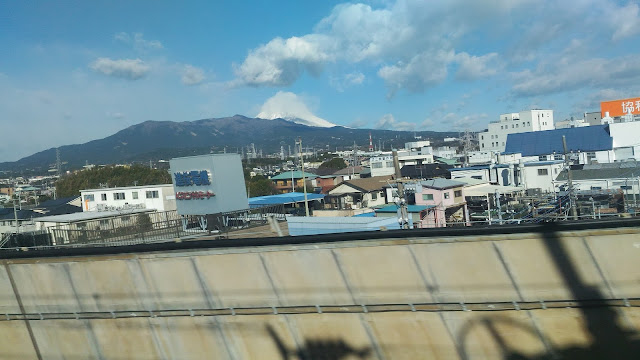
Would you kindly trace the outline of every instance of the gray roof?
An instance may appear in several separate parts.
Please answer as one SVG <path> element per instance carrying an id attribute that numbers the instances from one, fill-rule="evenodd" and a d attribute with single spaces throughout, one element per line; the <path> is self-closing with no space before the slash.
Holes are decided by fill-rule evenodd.
<path id="1" fill-rule="evenodd" d="M 438 179 L 433 179 L 429 180 L 421 181 L 422 186 L 430 188 L 441 189 L 445 189 L 464 186 L 465 184 L 461 182 L 447 179 L 437 178 Z"/>
<path id="2" fill-rule="evenodd" d="M 591 165 L 586 165 L 582 168 L 572 167 L 572 176 L 573 180 L 613 179 L 630 178 L 640 176 L 640 166 L 637 166 L 633 161 L 628 163 L 599 164 Z M 557 177 L 556 180 L 562 181 L 567 179 L 566 171 L 562 171 Z"/>
<path id="3" fill-rule="evenodd" d="M 129 209 L 131 210 L 111 211 L 90 211 L 73 213 L 69 214 L 50 216 L 39 217 L 33 220 L 39 222 L 49 222 L 66 223 L 84 221 L 106 218 L 140 213 L 156 211 L 153 209 Z"/>

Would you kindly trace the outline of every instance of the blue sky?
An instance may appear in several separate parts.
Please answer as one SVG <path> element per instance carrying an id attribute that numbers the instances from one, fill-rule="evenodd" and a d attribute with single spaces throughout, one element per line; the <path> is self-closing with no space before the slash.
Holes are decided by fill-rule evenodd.
<path id="1" fill-rule="evenodd" d="M 548 1 L 544 0 L 467 0 L 393 1 L 376 0 L 367 2 L 305 1 L 198 2 L 120 1 L 0 2 L 0 161 L 12 161 L 47 148 L 103 138 L 128 126 L 148 120 L 186 121 L 239 114 L 252 117 L 282 114 L 325 120 L 343 126 L 405 130 L 481 130 L 500 114 L 534 108 L 553 108 L 557 120 L 599 109 L 599 102 L 640 95 L 640 15 L 638 2 L 603 0 Z"/>

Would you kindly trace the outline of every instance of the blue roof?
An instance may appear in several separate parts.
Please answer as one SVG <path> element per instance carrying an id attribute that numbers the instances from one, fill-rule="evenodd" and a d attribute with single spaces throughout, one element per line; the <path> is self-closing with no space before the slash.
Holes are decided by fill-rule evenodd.
<path id="1" fill-rule="evenodd" d="M 300 202 L 304 202 L 304 193 L 296 192 L 274 195 L 262 196 L 249 198 L 249 203 L 250 207 L 256 207 L 272 205 L 287 204 L 295 203 Z M 308 201 L 320 199 L 323 199 L 325 195 L 312 193 L 307 193 L 307 199 Z"/>
<path id="2" fill-rule="evenodd" d="M 429 208 L 435 207 L 435 205 L 407 205 L 407 211 L 410 213 L 418 213 Z M 375 210 L 376 213 L 396 213 L 398 209 L 397 205 L 392 204 Z"/>
<path id="3" fill-rule="evenodd" d="M 522 156 L 535 156 L 546 155 L 554 153 L 563 153 L 562 135 L 566 137 L 568 151 L 580 152 L 613 150 L 613 140 L 610 135 L 608 125 L 598 125 L 592 126 L 520 133 L 508 134 L 504 154 L 522 153 Z"/>

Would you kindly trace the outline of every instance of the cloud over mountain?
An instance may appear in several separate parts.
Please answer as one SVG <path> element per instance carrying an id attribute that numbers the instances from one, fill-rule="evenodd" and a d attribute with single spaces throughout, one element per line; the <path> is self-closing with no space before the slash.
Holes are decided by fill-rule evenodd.
<path id="1" fill-rule="evenodd" d="M 302 99 L 297 95 L 291 92 L 286 92 L 280 91 L 270 98 L 263 104 L 259 113 L 255 118 L 270 119 L 280 118 L 293 121 L 305 125 L 320 127 L 332 127 L 336 125 L 326 120 L 314 115 Z"/>

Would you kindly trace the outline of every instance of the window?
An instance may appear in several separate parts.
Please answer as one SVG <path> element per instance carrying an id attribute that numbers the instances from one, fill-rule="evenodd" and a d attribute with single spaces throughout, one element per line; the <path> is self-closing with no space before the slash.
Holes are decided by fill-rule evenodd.
<path id="1" fill-rule="evenodd" d="M 87 194 L 89 195 L 84 195 L 84 200 L 87 201 L 93 202 L 94 200 L 94 195 L 92 194 Z"/>
<path id="2" fill-rule="evenodd" d="M 525 122 L 522 123 L 523 127 L 525 126 Z"/>
<path id="3" fill-rule="evenodd" d="M 620 189 L 625 190 L 632 190 L 632 186 L 626 185 L 622 185 L 624 186 L 620 186 Z"/>
<path id="4" fill-rule="evenodd" d="M 481 140 L 484 140 L 484 138 L 482 134 L 481 136 Z"/>
<path id="5" fill-rule="evenodd" d="M 157 190 L 153 191 L 146 191 L 146 198 L 148 199 L 155 198 L 159 198 L 159 194 Z"/>
<path id="6" fill-rule="evenodd" d="M 138 199 L 138 193 L 139 192 L 136 191 L 132 192 L 132 199 Z"/>
<path id="7" fill-rule="evenodd" d="M 454 193 L 454 197 L 461 197 L 462 195 L 462 190 L 455 190 Z"/>
<path id="8" fill-rule="evenodd" d="M 444 198 L 447 199 L 449 199 L 450 195 L 450 194 L 449 192 L 445 192 L 444 194 Z"/>
<path id="9" fill-rule="evenodd" d="M 538 175 L 543 176 L 548 175 L 548 169 L 538 169 Z"/>
<path id="10" fill-rule="evenodd" d="M 380 162 L 374 162 L 376 163 L 372 163 L 371 166 L 372 168 L 377 169 L 382 168 L 382 163 Z"/>
<path id="11" fill-rule="evenodd" d="M 431 200 L 433 200 L 433 194 L 422 194 L 422 199 L 426 201 Z"/>
<path id="12" fill-rule="evenodd" d="M 517 129 L 519 126 L 519 124 L 515 124 L 516 126 Z"/>
<path id="13" fill-rule="evenodd" d="M 105 193 L 101 194 L 101 199 L 102 201 L 106 201 L 107 199 L 107 195 L 108 194 Z"/>
<path id="14" fill-rule="evenodd" d="M 506 143 L 502 142 L 502 146 L 505 146 L 505 144 Z"/>
<path id="15" fill-rule="evenodd" d="M 484 148 L 484 143 L 482 143 L 482 148 Z"/>
<path id="16" fill-rule="evenodd" d="M 125 200 L 125 193 L 123 192 L 116 192 L 114 193 L 113 194 L 113 199 L 116 200 Z"/>
<path id="17" fill-rule="evenodd" d="M 602 187 L 591 186 L 591 190 L 602 190 Z"/>
<path id="18" fill-rule="evenodd" d="M 394 167 L 393 162 L 394 161 L 387 161 L 386 163 L 386 167 Z"/>
<path id="19" fill-rule="evenodd" d="M 512 124 L 512 128 L 515 128 L 514 124 Z"/>
<path id="20" fill-rule="evenodd" d="M 374 192 L 375 193 L 371 193 L 371 199 L 373 200 L 377 200 L 378 196 L 378 193 Z"/>
<path id="21" fill-rule="evenodd" d="M 530 126 L 530 122 L 527 122 L 527 126 Z"/>

